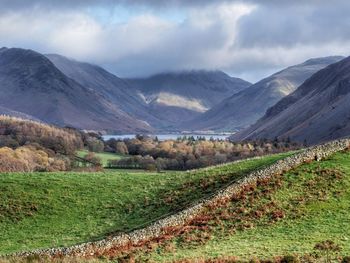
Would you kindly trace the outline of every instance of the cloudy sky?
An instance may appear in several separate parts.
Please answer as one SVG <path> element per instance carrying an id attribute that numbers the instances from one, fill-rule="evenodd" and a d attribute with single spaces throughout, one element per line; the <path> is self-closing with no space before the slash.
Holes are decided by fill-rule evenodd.
<path id="1" fill-rule="evenodd" d="M 44 53 L 57 53 L 80 60 L 102 65 L 117 75 L 122 77 L 145 76 L 164 71 L 196 69 L 218 69 L 253 82 L 284 67 L 302 62 L 308 58 L 333 55 L 350 55 L 350 0 L 293 0 L 254 0 L 247 1 L 227 0 L 71 0 L 0 0 L 0 46 L 29 48 Z"/>

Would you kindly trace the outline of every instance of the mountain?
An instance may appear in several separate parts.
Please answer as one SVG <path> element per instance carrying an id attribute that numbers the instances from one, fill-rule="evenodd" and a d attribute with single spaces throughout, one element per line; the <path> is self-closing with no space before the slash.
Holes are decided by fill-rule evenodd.
<path id="1" fill-rule="evenodd" d="M 161 130 L 176 129 L 177 125 L 180 121 L 192 119 L 193 117 L 210 108 L 224 98 L 233 94 L 250 85 L 251 84 L 240 79 L 232 78 L 222 72 L 216 71 L 192 71 L 184 72 L 159 74 L 148 78 L 138 79 L 121 79 L 98 66 L 70 59 L 60 55 L 54 54 L 49 54 L 45 56 L 49 58 L 60 71 L 83 86 L 93 91 L 98 93 L 129 114 L 145 121 L 154 127 Z"/>
<path id="2" fill-rule="evenodd" d="M 307 144 L 312 144 L 332 139 L 350 135 L 350 56 L 317 72 L 300 86 L 297 90 L 281 100 L 275 106 L 271 107 L 261 119 L 251 127 L 233 136 L 233 139 L 238 140 L 260 138 L 286 138 L 288 137 L 296 141 L 302 141 L 306 140 Z"/>
<path id="3" fill-rule="evenodd" d="M 316 72 L 325 67 L 342 59 L 342 57 L 336 56 L 319 58 L 308 60 L 304 63 L 289 67 L 266 78 L 260 81 L 238 93 L 233 95 L 214 107 L 185 125 L 193 130 L 222 130 L 226 131 L 233 130 L 239 130 L 252 124 L 265 114 L 267 109 L 292 92 L 307 79 Z"/>
<path id="4" fill-rule="evenodd" d="M 147 78 L 127 79 L 130 86 L 134 87 L 145 103 L 147 103 L 153 115 L 165 122 L 176 127 L 180 121 L 189 120 L 208 110 L 221 101 L 231 95 L 243 90 L 252 84 L 239 78 L 234 78 L 229 76 L 223 72 L 219 71 L 207 71 L 201 70 L 199 71 L 191 71 L 173 72 L 158 74 Z"/>
<path id="5" fill-rule="evenodd" d="M 40 120 L 30 115 L 17 111 L 16 111 L 0 106 L 0 115 L 5 115 L 15 117 L 21 118 L 23 119 L 36 120 Z"/>
<path id="6" fill-rule="evenodd" d="M 76 61 L 76 60 L 67 58 L 63 56 L 55 54 L 47 54 L 46 57 L 61 71 L 67 76 L 86 88 L 90 89 L 92 91 L 102 95 L 103 97 L 119 107 L 120 109 L 137 118 L 145 121 L 149 123 L 153 126 L 158 126 L 160 121 L 149 112 L 148 106 L 137 94 L 133 88 L 124 80 L 112 74 L 99 66 L 83 62 Z"/>
<path id="7" fill-rule="evenodd" d="M 83 129 L 106 130 L 117 132 L 151 131 L 151 127 L 143 121 L 138 120 L 130 115 L 95 91 L 89 89 L 83 86 L 63 73 L 48 59 L 43 55 L 34 51 L 16 48 L 0 48 L 0 106 L 5 109 L 30 115 L 45 122 L 51 123 L 62 126 L 67 125 Z"/>

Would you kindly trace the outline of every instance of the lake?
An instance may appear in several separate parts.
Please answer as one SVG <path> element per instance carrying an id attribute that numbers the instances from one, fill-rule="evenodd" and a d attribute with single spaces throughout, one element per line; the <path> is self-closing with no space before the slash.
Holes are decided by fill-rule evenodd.
<path id="1" fill-rule="evenodd" d="M 231 135 L 225 134 L 182 134 L 178 133 L 180 134 L 156 134 L 148 135 L 152 137 L 157 137 L 159 141 L 170 140 L 175 140 L 179 137 L 188 136 L 186 137 L 192 136 L 196 139 L 199 137 L 205 137 L 207 141 L 211 139 L 209 138 L 212 138 L 216 140 L 225 140 L 229 136 Z M 104 135 L 102 136 L 104 140 L 108 140 L 112 138 L 119 140 L 135 138 L 136 134 L 125 134 L 123 135 Z"/>

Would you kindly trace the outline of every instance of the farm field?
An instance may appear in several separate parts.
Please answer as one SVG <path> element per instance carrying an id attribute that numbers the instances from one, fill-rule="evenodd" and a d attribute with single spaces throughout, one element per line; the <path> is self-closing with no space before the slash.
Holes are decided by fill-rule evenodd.
<path id="1" fill-rule="evenodd" d="M 61 172 L 53 173 L 0 173 L 0 254 L 4 254 L 31 249 L 64 246 L 99 239 L 119 231 L 125 231 L 144 225 L 161 216 L 181 209 L 188 204 L 213 192 L 229 182 L 246 174 L 251 171 L 270 164 L 292 153 L 284 153 L 251 160 L 228 164 L 222 166 L 188 172 L 140 173 L 110 171 L 95 173 Z"/>

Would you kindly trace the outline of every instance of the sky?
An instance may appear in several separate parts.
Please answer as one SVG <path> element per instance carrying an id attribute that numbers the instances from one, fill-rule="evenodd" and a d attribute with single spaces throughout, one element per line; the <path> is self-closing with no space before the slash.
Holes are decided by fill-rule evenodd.
<path id="1" fill-rule="evenodd" d="M 334 55 L 350 56 L 350 1 L 346 0 L 259 0 L 238 1 L 233 0 L 68 0 L 0 0 L 0 46 L 32 49 L 42 53 L 57 53 L 80 61 L 84 61 L 100 65 L 120 77 L 143 77 L 162 72 L 188 70 L 221 70 L 232 76 L 239 77 L 255 82 L 283 68 L 300 63 L 310 58 Z"/>

